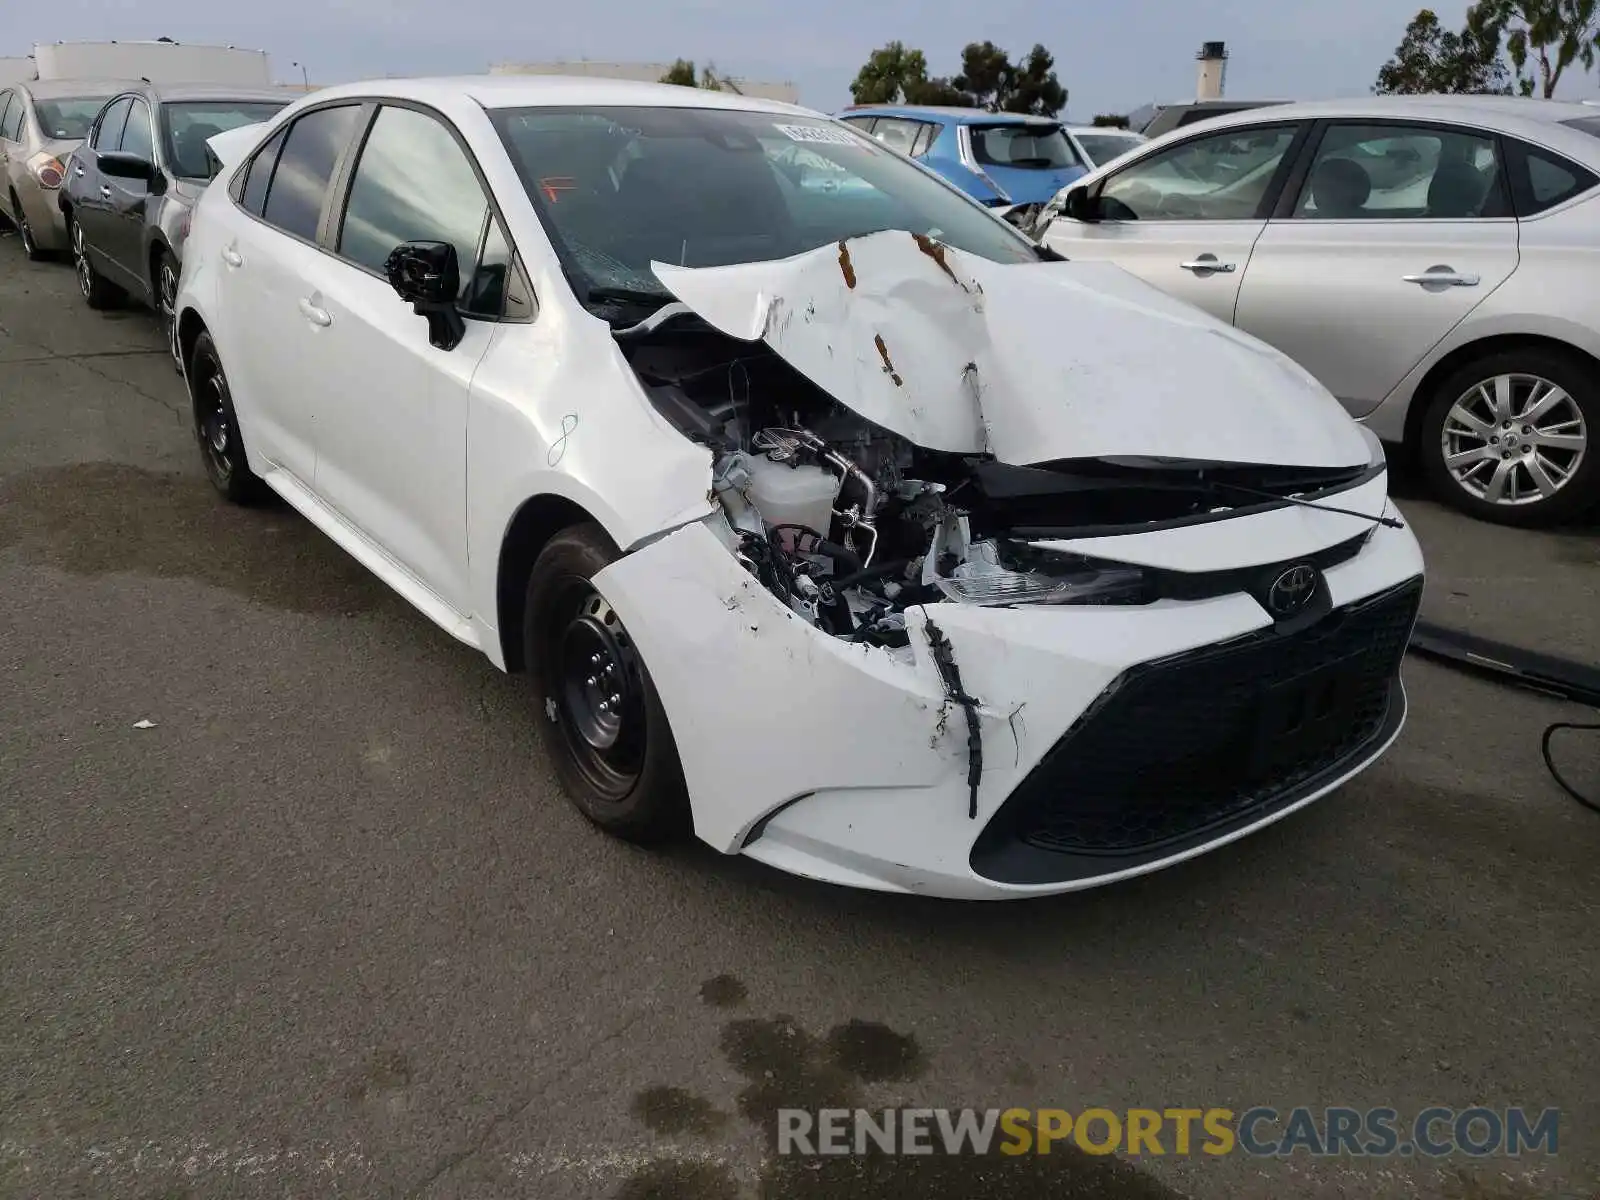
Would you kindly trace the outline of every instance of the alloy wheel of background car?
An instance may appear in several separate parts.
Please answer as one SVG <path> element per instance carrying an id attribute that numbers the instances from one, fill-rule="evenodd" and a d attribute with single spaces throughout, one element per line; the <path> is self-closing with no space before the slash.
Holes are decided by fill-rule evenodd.
<path id="1" fill-rule="evenodd" d="M 163 251 L 158 265 L 156 285 L 158 315 L 175 370 L 181 374 L 183 367 L 177 332 L 175 306 L 179 275 L 179 269 L 170 252 Z"/>
<path id="2" fill-rule="evenodd" d="M 25 255 L 30 261 L 38 261 L 46 257 L 38 248 L 31 226 L 17 196 L 14 192 L 10 196 L 12 215 L 12 224 L 16 230 Z"/>
<path id="3" fill-rule="evenodd" d="M 605 831 L 636 842 L 659 841 L 689 828 L 688 804 L 676 748 L 664 711 L 647 671 L 618 615 L 590 581 L 619 555 L 599 525 L 584 524 L 560 532 L 545 546 L 530 574 L 524 618 L 524 646 L 543 711 L 536 716 L 564 788 L 582 814 Z"/>
<path id="4" fill-rule="evenodd" d="M 1457 372 L 1439 388 L 1424 424 L 1425 465 L 1440 496 L 1467 512 L 1501 523 L 1536 525 L 1569 519 L 1600 500 L 1600 480 L 1591 441 L 1600 405 L 1600 386 L 1584 366 L 1555 351 L 1511 351 L 1486 358 Z"/>
<path id="5" fill-rule="evenodd" d="M 201 333 L 192 352 L 192 367 L 188 378 L 193 416 L 193 425 L 208 477 L 219 492 L 231 502 L 245 504 L 255 501 L 265 492 L 265 485 L 250 469 L 240 434 L 225 373 L 209 333 Z"/>
<path id="6" fill-rule="evenodd" d="M 69 217 L 69 226 L 75 270 L 80 290 L 89 306 L 94 309 L 105 309 L 114 306 L 121 296 L 121 290 L 98 274 L 89 260 L 82 228 L 76 219 Z"/>

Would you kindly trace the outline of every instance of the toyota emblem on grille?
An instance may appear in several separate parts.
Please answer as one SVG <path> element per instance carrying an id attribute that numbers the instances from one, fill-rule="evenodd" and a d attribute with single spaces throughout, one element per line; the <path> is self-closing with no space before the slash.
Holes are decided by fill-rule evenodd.
<path id="1" fill-rule="evenodd" d="M 1278 617 L 1289 617 L 1301 611 L 1309 604 L 1316 593 L 1318 574 L 1315 568 L 1306 564 L 1299 564 L 1284 571 L 1272 582 L 1267 593 L 1267 607 L 1272 614 Z"/>

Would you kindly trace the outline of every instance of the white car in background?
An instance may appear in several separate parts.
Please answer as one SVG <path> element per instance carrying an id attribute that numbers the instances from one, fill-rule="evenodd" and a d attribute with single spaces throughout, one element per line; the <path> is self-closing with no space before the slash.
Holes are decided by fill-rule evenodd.
<path id="1" fill-rule="evenodd" d="M 1600 504 L 1600 142 L 1600 115 L 1585 105 L 1505 97 L 1417 96 L 1278 105 L 1216 118 L 1166 134 L 1072 184 L 1026 226 L 1049 247 L 1075 261 L 1106 260 L 1289 354 L 1383 439 L 1417 455 L 1438 496 L 1480 519 L 1531 525 L 1565 521 Z"/>
<path id="2" fill-rule="evenodd" d="M 1370 765 L 1396 737 L 1406 710 L 1398 672 L 1422 591 L 1421 552 L 1389 501 L 1382 447 L 1286 357 L 1111 267 L 1058 261 L 930 172 L 820 113 L 726 93 L 610 81 L 481 77 L 342 85 L 315 93 L 264 126 L 211 139 L 224 169 L 196 207 L 179 293 L 179 337 L 197 436 L 212 483 L 233 501 L 273 489 L 432 620 L 503 669 L 530 675 L 529 708 L 571 801 L 601 829 L 643 842 L 688 829 L 717 849 L 839 884 L 956 897 L 1000 898 L 1066 891 L 1146 873 L 1236 839 L 1311 802 Z M 793 175 L 797 145 L 843 178 L 817 189 Z"/>
<path id="3" fill-rule="evenodd" d="M 1102 166 L 1140 146 L 1147 140 L 1143 134 L 1126 129 L 1104 126 L 1067 126 L 1063 131 L 1084 162 L 1092 169 Z"/>

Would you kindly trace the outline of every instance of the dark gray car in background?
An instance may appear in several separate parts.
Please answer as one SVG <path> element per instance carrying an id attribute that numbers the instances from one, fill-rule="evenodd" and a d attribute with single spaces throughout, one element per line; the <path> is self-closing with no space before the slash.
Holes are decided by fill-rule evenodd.
<path id="1" fill-rule="evenodd" d="M 96 117 L 85 141 L 71 155 L 58 201 L 65 218 L 80 289 L 90 308 L 107 308 L 129 297 L 157 311 L 177 363 L 172 311 L 191 211 L 219 165 L 205 142 L 220 132 L 268 119 L 298 96 L 277 89 L 142 83 L 111 98 Z"/>

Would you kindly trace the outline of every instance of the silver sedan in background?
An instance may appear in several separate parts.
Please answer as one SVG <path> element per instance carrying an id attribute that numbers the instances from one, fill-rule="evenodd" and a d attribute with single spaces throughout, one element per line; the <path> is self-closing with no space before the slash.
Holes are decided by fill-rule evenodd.
<path id="1" fill-rule="evenodd" d="M 57 193 L 64 180 L 66 162 L 109 97 L 134 84 L 127 81 L 74 80 L 24 81 L 0 90 L 0 215 L 16 229 L 27 257 L 36 260 L 68 246 L 65 223 L 57 204 Z"/>
<path id="2" fill-rule="evenodd" d="M 1296 358 L 1383 440 L 1415 453 L 1438 496 L 1475 517 L 1511 524 L 1542 525 L 1570 519 L 1600 504 L 1600 120 L 1593 106 L 1509 97 L 1415 96 L 1278 105 L 1219 117 L 1166 134 L 1093 171 L 1055 197 L 1030 225 L 1041 242 L 1072 259 L 1107 259 Z"/>

